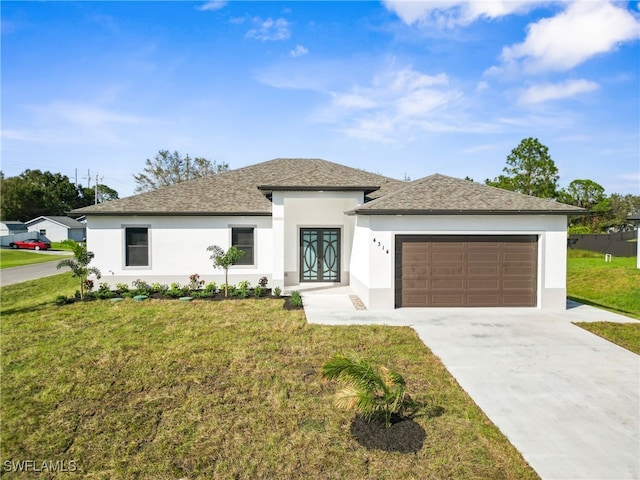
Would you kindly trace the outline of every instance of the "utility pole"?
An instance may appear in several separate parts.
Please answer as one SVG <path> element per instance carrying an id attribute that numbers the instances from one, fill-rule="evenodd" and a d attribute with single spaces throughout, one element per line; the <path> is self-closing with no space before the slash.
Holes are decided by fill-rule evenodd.
<path id="1" fill-rule="evenodd" d="M 96 174 L 95 194 L 95 203 L 97 206 L 98 202 L 98 174 Z"/>

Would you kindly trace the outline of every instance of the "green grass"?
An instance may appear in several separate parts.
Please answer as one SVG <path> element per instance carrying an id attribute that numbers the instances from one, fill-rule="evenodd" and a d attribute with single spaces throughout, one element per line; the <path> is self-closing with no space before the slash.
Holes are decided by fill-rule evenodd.
<path id="1" fill-rule="evenodd" d="M 567 290 L 569 298 L 579 302 L 603 308 L 635 318 L 640 320 L 640 269 L 636 268 L 636 257 L 613 257 L 610 263 L 604 262 L 604 255 L 593 252 L 577 250 L 568 250 Z M 596 322 L 581 322 L 576 325 L 640 355 L 640 322 L 634 322 L 630 319 L 630 323 Z"/>
<path id="2" fill-rule="evenodd" d="M 640 269 L 636 268 L 636 257 L 613 257 L 610 263 L 604 262 L 604 255 L 596 253 L 577 250 L 568 250 L 567 285 L 568 297 L 578 302 L 605 308 L 640 320 Z"/>
<path id="3" fill-rule="evenodd" d="M 575 324 L 599 336 L 633 352 L 640 355 L 640 322 L 630 323 L 594 322 L 587 323 L 583 322 Z"/>
<path id="4" fill-rule="evenodd" d="M 2 460 L 75 460 L 78 469 L 63 478 L 235 479 L 430 479 L 528 479 L 539 478 L 507 440 L 472 401 L 411 329 L 404 327 L 366 326 L 332 327 L 306 324 L 303 311 L 286 311 L 277 299 L 179 302 L 173 301 L 120 302 L 98 301 L 55 307 L 51 302 L 57 294 L 72 295 L 77 287 L 69 273 L 1 288 L 2 388 L 0 394 L 1 448 Z M 427 432 L 424 447 L 415 455 L 366 450 L 351 438 L 349 431 L 352 414 L 335 409 L 331 403 L 338 384 L 322 379 L 321 366 L 335 353 L 353 352 L 401 371 L 407 381 L 407 392 L 426 405 L 417 420 Z M 8 478 L 30 478 L 9 473 L 2 472 Z"/>
<path id="5" fill-rule="evenodd" d="M 22 250 L 14 250 L 0 249 L 0 269 L 22 266 L 32 264 L 54 261 L 58 261 L 69 256 L 63 255 L 54 255 L 38 253 Z"/>

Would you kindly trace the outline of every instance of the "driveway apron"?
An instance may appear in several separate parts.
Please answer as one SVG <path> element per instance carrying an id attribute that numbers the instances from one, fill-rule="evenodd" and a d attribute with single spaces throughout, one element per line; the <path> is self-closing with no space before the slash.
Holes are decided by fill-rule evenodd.
<path id="1" fill-rule="evenodd" d="M 392 311 L 352 311 L 332 305 L 330 296 L 315 297 L 305 296 L 305 309 L 310 323 L 407 325 L 413 327 L 421 339 L 442 361 L 451 374 L 543 479 L 640 479 L 640 356 L 575 326 L 570 322 L 601 320 L 632 322 L 636 320 L 589 307 L 572 305 L 566 312 L 546 312 L 536 309 L 402 309 Z"/>

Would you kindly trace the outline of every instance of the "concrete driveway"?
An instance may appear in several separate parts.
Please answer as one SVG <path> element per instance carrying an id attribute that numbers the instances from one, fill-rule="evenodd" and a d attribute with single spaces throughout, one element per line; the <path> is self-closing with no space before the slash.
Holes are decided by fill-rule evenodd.
<path id="1" fill-rule="evenodd" d="M 462 387 L 505 435 L 543 479 L 640 479 L 640 357 L 572 324 L 578 321 L 599 321 L 632 322 L 636 320 L 593 308 L 571 303 L 566 311 L 549 313 L 534 309 L 400 309 L 393 311 L 355 311 L 345 291 L 333 295 L 328 290 L 323 294 L 303 293 L 305 312 L 310 323 L 341 325 L 350 324 L 379 324 L 412 326 L 426 345 L 436 354 Z"/>

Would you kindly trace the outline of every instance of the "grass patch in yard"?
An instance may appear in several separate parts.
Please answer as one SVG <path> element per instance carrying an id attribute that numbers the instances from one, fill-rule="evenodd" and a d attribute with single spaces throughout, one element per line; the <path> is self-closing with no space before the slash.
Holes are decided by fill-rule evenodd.
<path id="1" fill-rule="evenodd" d="M 613 257 L 610 263 L 604 262 L 604 254 L 568 249 L 567 283 L 568 297 L 578 302 L 605 308 L 640 320 L 640 269 L 636 268 L 636 257 Z"/>
<path id="2" fill-rule="evenodd" d="M 528 479 L 539 478 L 516 450 L 463 391 L 439 361 L 408 327 L 364 326 L 333 327 L 307 324 L 302 311 L 284 311 L 282 299 L 184 302 L 164 300 L 78 303 L 61 307 L 49 304 L 57 294 L 72 294 L 76 280 L 65 274 L 2 288 L 1 333 L 2 337 L 1 448 L 2 460 L 75 460 L 78 470 L 64 478 L 100 478 L 333 479 L 417 479 L 440 478 L 471 479 Z M 410 395 L 427 406 L 416 420 L 427 432 L 424 446 L 416 455 L 367 450 L 350 437 L 349 428 L 353 415 L 334 408 L 332 402 L 337 385 L 322 378 L 321 367 L 333 354 L 354 352 L 403 372 Z"/>
<path id="3" fill-rule="evenodd" d="M 640 322 L 632 323 L 593 322 L 581 322 L 575 324 L 582 328 L 591 332 L 609 341 L 640 355 Z"/>
<path id="4" fill-rule="evenodd" d="M 54 261 L 58 261 L 68 256 L 63 255 L 56 255 L 37 253 L 21 250 L 0 249 L 0 269 L 22 266 L 32 264 Z"/>

